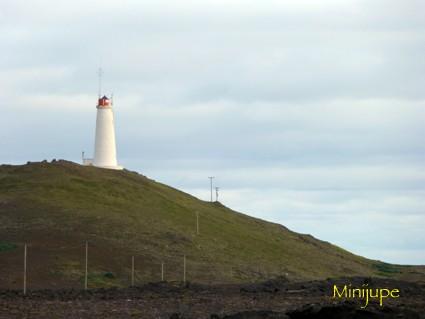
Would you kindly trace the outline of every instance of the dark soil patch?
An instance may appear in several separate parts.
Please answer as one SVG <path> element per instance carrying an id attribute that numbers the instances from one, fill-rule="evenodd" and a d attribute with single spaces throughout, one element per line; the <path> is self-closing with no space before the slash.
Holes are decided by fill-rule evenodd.
<path id="1" fill-rule="evenodd" d="M 423 311 L 425 307 L 425 286 L 399 281 L 356 277 L 322 281 L 296 282 L 289 282 L 285 280 L 272 280 L 256 284 L 206 285 L 176 282 L 157 282 L 129 288 L 90 289 L 86 291 L 78 289 L 56 289 L 30 290 L 25 297 L 20 290 L 0 290 L 0 319 L 19 318 L 85 318 L 150 318 L 211 319 L 260 319 L 264 318 L 301 319 L 307 318 L 318 319 L 381 318 L 385 319 L 400 318 L 412 319 L 425 318 Z M 398 287 L 401 291 L 401 298 L 385 301 L 383 308 L 373 301 L 366 309 L 361 309 L 361 302 L 332 299 L 330 293 L 332 284 L 344 282 L 350 282 L 354 285 L 360 285 L 365 282 L 372 286 Z"/>

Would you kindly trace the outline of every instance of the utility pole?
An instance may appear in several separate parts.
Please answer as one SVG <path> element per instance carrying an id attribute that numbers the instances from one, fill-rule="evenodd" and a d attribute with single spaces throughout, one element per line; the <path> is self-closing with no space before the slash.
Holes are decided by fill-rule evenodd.
<path id="1" fill-rule="evenodd" d="M 207 178 L 211 179 L 210 180 L 210 201 L 213 202 L 213 179 L 216 177 L 212 176 Z"/>
<path id="2" fill-rule="evenodd" d="M 216 195 L 216 202 L 218 202 L 219 191 L 219 187 L 215 187 Z"/>

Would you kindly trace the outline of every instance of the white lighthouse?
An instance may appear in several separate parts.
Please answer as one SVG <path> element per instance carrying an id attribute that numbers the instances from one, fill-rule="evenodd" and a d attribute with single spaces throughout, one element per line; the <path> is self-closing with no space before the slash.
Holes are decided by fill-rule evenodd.
<path id="1" fill-rule="evenodd" d="M 95 135 L 95 151 L 93 159 L 85 158 L 83 151 L 82 155 L 83 165 L 90 165 L 103 168 L 120 170 L 124 168 L 118 165 L 117 160 L 114 121 L 113 108 L 112 110 L 113 100 L 108 98 L 106 95 L 101 96 L 102 88 L 102 75 L 103 73 L 101 68 L 99 68 L 99 94 L 97 106 L 96 128 Z"/>
<path id="2" fill-rule="evenodd" d="M 93 165 L 99 167 L 113 169 L 122 169 L 122 167 L 117 164 L 114 119 L 112 107 L 112 101 L 105 96 L 98 98 L 96 125 L 95 142 L 95 152 L 93 160 Z"/>
<path id="3" fill-rule="evenodd" d="M 91 165 L 103 168 L 120 170 L 124 168 L 118 165 L 117 161 L 116 152 L 115 130 L 114 125 L 114 118 L 112 106 L 113 106 L 112 100 L 105 96 L 101 97 L 99 96 L 98 102 L 96 107 L 97 109 L 96 125 L 95 138 L 95 151 L 93 159 L 84 158 L 84 152 L 83 155 L 83 165 Z"/>

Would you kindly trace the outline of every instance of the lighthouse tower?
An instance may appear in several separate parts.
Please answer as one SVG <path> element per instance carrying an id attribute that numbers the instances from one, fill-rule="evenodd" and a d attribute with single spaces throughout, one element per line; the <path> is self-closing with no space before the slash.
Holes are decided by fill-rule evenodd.
<path id="1" fill-rule="evenodd" d="M 105 96 L 99 97 L 97 107 L 96 129 L 95 138 L 95 152 L 92 164 L 94 166 L 111 169 L 122 169 L 122 167 L 117 164 L 115 135 L 114 122 L 114 117 L 112 107 L 112 101 L 108 97 Z"/>
<path id="2" fill-rule="evenodd" d="M 85 158 L 83 151 L 82 156 L 83 165 L 90 165 L 103 168 L 120 170 L 124 167 L 117 165 L 115 134 L 113 108 L 112 110 L 113 103 L 111 99 L 104 95 L 101 95 L 101 85 L 102 69 L 99 69 L 99 96 L 97 106 L 96 128 L 95 135 L 95 149 L 94 158 Z"/>

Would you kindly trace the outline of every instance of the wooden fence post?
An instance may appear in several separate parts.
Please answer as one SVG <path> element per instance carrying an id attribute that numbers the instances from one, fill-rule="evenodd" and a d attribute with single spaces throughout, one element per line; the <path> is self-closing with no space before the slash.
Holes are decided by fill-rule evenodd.
<path id="1" fill-rule="evenodd" d="M 184 255 L 183 262 L 183 269 L 184 267 L 183 272 L 183 283 L 186 283 L 186 255 Z"/>
<path id="2" fill-rule="evenodd" d="M 88 241 L 86 241 L 85 248 L 85 290 L 89 289 L 88 288 Z"/>
<path id="3" fill-rule="evenodd" d="M 199 234 L 199 213 L 197 210 L 196 215 L 196 230 L 198 236 Z"/>
<path id="4" fill-rule="evenodd" d="M 135 265 L 135 258 L 136 257 L 132 256 L 132 264 L 131 279 L 131 286 L 134 286 L 134 281 Z"/>
<path id="5" fill-rule="evenodd" d="M 27 289 L 27 245 L 25 242 L 24 247 L 24 266 L 23 283 L 23 294 L 26 295 Z"/>

